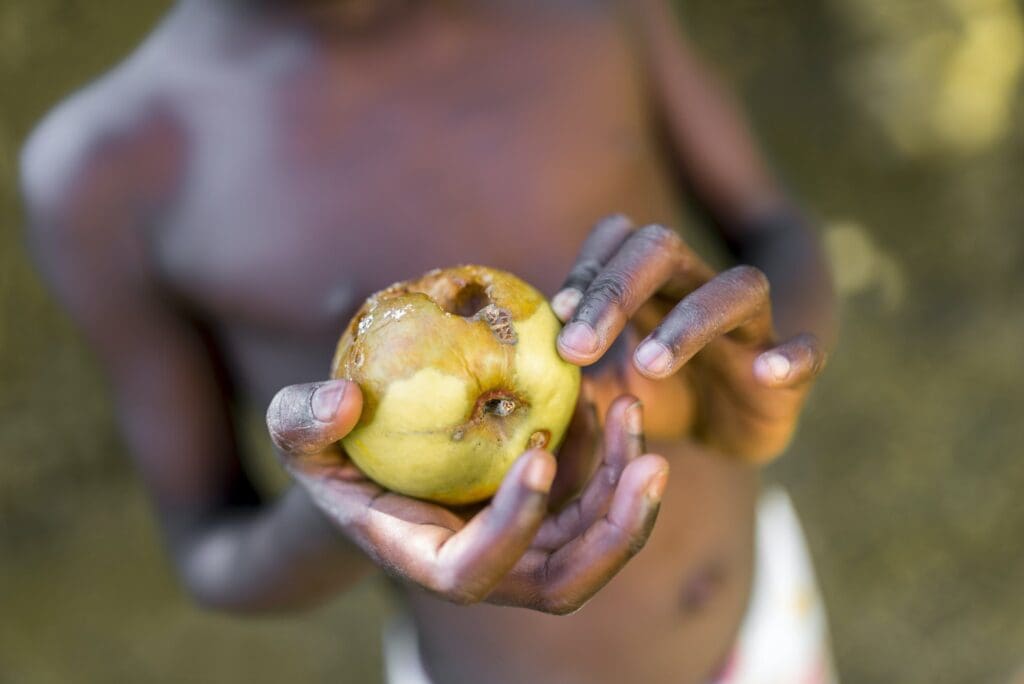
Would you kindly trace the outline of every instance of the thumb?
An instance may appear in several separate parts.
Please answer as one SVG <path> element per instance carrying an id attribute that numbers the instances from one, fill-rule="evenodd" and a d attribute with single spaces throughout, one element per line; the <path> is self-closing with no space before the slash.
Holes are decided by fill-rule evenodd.
<path id="1" fill-rule="evenodd" d="M 359 419 L 362 407 L 362 394 L 357 384 L 347 380 L 330 381 L 288 386 L 280 390 L 271 401 L 267 413 L 267 424 L 270 435 L 275 445 L 287 454 L 300 455 L 314 453 L 323 450 L 349 433 Z"/>

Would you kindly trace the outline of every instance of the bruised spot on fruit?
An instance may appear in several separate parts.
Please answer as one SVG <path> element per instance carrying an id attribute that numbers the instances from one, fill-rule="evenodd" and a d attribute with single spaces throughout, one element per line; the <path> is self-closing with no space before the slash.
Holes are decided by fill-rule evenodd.
<path id="1" fill-rule="evenodd" d="M 527 448 L 532 449 L 545 449 L 551 441 L 551 434 L 549 430 L 541 429 L 531 434 L 527 444 Z"/>

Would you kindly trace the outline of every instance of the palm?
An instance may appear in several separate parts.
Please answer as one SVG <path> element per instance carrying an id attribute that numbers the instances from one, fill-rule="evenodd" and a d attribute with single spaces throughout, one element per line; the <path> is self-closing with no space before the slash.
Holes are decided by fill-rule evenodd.
<path id="1" fill-rule="evenodd" d="M 640 454 L 642 438 L 627 428 L 626 412 L 637 403 L 629 396 L 618 400 L 608 412 L 603 440 L 591 404 L 581 401 L 559 458 L 558 475 L 550 500 L 544 497 L 545 506 L 528 532 L 514 538 L 500 529 L 510 517 L 508 490 L 515 489 L 516 465 L 491 503 L 454 509 L 387 491 L 361 473 L 337 445 L 286 462 L 294 477 L 305 487 L 319 507 L 378 564 L 395 574 L 457 601 L 486 599 L 498 604 L 525 605 L 560 614 L 574 610 L 592 595 L 629 559 L 649 533 L 658 504 L 649 494 L 651 479 L 666 467 L 661 456 Z M 571 502 L 557 510 L 546 502 L 573 498 Z M 596 463 L 598 471 L 589 477 Z"/>

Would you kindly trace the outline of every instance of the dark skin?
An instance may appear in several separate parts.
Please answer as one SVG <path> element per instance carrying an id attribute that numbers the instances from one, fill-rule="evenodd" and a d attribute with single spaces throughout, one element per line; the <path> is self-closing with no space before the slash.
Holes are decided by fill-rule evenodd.
<path id="1" fill-rule="evenodd" d="M 396 580 L 419 627 L 423 659 L 437 681 L 702 681 L 723 660 L 733 641 L 749 594 L 757 466 L 783 451 L 832 337 L 831 295 L 816 238 L 770 176 L 729 99 L 677 33 L 663 3 L 627 1 L 618 12 L 598 2 L 385 5 L 365 11 L 349 3 L 193 1 L 181 4 L 125 64 L 60 107 L 33 133 L 22 158 L 33 251 L 54 289 L 100 354 L 113 386 L 120 422 L 185 587 L 203 605 L 236 612 L 285 611 L 316 605 L 379 568 Z M 470 262 L 506 268 L 553 295 L 553 307 L 568 324 L 557 342 L 563 357 L 586 368 L 583 394 L 570 434 L 558 455 L 530 450 L 515 463 L 494 499 L 479 510 L 452 510 L 383 491 L 348 464 L 336 443 L 360 417 L 361 394 L 353 383 L 323 381 L 337 337 L 355 308 L 373 290 L 436 266 Z M 232 425 L 233 412 L 245 401 L 268 406 L 268 429 L 295 484 L 275 501 L 264 500 L 246 477 Z M 746 265 L 716 273 L 674 231 L 652 223 L 676 214 L 680 193 L 666 162 L 676 163 L 725 240 Z"/>

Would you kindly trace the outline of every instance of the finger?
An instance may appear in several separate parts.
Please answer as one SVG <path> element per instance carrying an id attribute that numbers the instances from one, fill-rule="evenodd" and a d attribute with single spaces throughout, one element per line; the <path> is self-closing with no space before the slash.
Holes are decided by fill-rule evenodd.
<path id="1" fill-rule="evenodd" d="M 763 341 L 771 338 L 771 319 L 768 280 L 761 271 L 751 266 L 737 266 L 718 275 L 685 297 L 638 347 L 634 355 L 634 364 L 641 374 L 654 378 L 664 377 L 673 373 L 713 340 L 728 333 L 734 332 L 754 341 Z"/>
<path id="2" fill-rule="evenodd" d="M 275 445 L 286 454 L 293 455 L 312 454 L 323 450 L 349 433 L 358 420 L 362 409 L 362 394 L 357 384 L 346 380 L 333 380 L 325 382 L 288 386 L 278 392 L 269 405 L 266 418 L 268 430 Z"/>
<path id="3" fill-rule="evenodd" d="M 541 450 L 531 450 L 520 457 L 510 470 L 491 503 L 457 532 L 434 525 L 415 526 L 392 518 L 369 517 L 364 534 L 384 563 L 408 578 L 454 602 L 469 603 L 483 599 L 526 551 L 546 512 L 547 497 L 555 472 L 554 456 Z"/>
<path id="4" fill-rule="evenodd" d="M 585 240 L 575 261 L 561 289 L 551 300 L 551 306 L 560 320 L 564 322 L 571 318 L 582 296 L 592 281 L 629 235 L 633 228 L 633 223 L 627 216 L 616 214 L 604 218 L 599 221 Z"/>
<path id="5" fill-rule="evenodd" d="M 754 362 L 754 375 L 762 385 L 772 388 L 787 388 L 799 386 L 815 378 L 824 368 L 826 361 L 826 355 L 818 339 L 808 332 L 797 336 L 774 348 L 758 356 Z"/>
<path id="6" fill-rule="evenodd" d="M 599 422 L 597 417 L 595 404 L 586 397 L 583 391 L 577 404 L 574 415 L 562 444 L 556 456 L 557 464 L 556 474 L 549 498 L 549 510 L 557 510 L 567 501 L 579 494 L 589 479 L 596 465 L 595 461 L 599 451 Z"/>
<path id="7" fill-rule="evenodd" d="M 672 282 L 677 288 L 691 280 L 694 287 L 705 280 L 710 271 L 686 245 L 676 232 L 663 226 L 649 225 L 633 233 L 593 280 L 583 296 L 570 323 L 562 331 L 558 340 L 558 348 L 564 360 L 581 365 L 588 365 L 597 361 L 614 341 L 629 319 L 641 306 L 664 286 Z"/>
<path id="8" fill-rule="evenodd" d="M 615 575 L 645 544 L 653 528 L 667 481 L 668 463 L 661 455 L 645 454 L 632 461 L 624 471 L 608 512 L 583 534 L 552 554 L 532 553 L 510 574 L 509 579 L 491 598 L 496 602 L 532 601 L 530 607 L 556 614 L 567 614 L 576 611 Z"/>
<path id="9" fill-rule="evenodd" d="M 615 491 L 624 468 L 642 453 L 644 448 L 642 405 L 634 396 L 624 395 L 613 402 L 608 411 L 605 426 L 601 464 L 586 486 L 582 495 L 557 514 L 545 520 L 532 544 L 537 548 L 557 549 L 580 534 L 604 513 Z"/>

